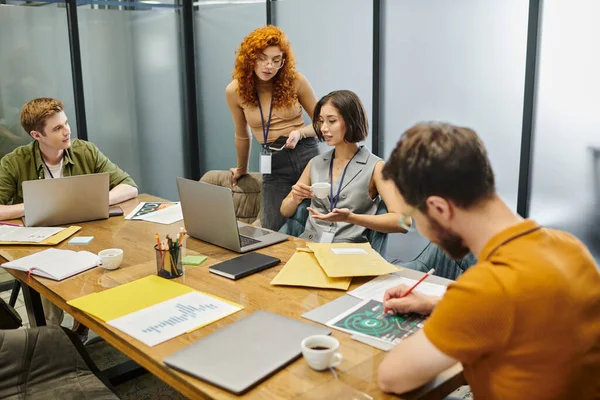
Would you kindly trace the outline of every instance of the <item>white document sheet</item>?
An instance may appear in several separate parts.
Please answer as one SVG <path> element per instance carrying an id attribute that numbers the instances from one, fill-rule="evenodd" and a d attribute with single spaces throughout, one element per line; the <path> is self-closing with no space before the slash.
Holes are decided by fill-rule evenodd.
<path id="1" fill-rule="evenodd" d="M 199 292 L 194 291 L 107 322 L 107 323 L 149 346 L 153 346 L 205 325 L 209 324 L 241 310 L 241 307 L 222 301 L 216 298 Z"/>
<path id="2" fill-rule="evenodd" d="M 164 224 L 170 224 L 182 220 L 183 218 L 180 202 L 142 202 L 130 213 L 124 219 L 141 220 Z"/>
<path id="3" fill-rule="evenodd" d="M 0 225 L 0 241 L 11 242 L 33 242 L 38 243 L 48 238 L 65 229 L 66 228 L 48 227 L 21 227 L 4 225 Z"/>
<path id="4" fill-rule="evenodd" d="M 140 218 L 135 219 L 142 219 L 146 221 L 164 224 L 171 224 L 175 222 L 179 221 L 183 219 L 181 205 L 177 204 L 176 206 L 169 207 L 152 213 Z"/>
<path id="5" fill-rule="evenodd" d="M 396 273 L 393 273 L 388 275 L 380 276 L 359 287 L 356 289 L 347 293 L 348 294 L 363 300 L 372 299 L 379 301 L 383 301 L 383 295 L 387 289 L 403 284 L 411 287 L 418 281 L 403 277 Z M 446 290 L 446 286 L 442 285 L 434 284 L 423 281 L 413 291 L 430 296 L 442 297 Z"/>

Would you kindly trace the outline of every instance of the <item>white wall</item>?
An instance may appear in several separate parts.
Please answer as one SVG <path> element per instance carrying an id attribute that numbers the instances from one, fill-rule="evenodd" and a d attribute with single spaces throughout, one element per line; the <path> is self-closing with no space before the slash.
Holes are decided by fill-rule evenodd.
<path id="1" fill-rule="evenodd" d="M 568 2 L 552 1 L 544 2 L 541 24 L 541 39 L 539 51 L 534 131 L 532 177 L 531 216 L 543 225 L 564 229 L 576 235 L 588 245 L 596 257 L 600 259 L 600 59 L 599 41 L 600 27 L 597 22 L 600 12 L 600 2 L 593 0 L 572 0 Z"/>
<path id="2" fill-rule="evenodd" d="M 495 173 L 498 192 L 511 207 L 516 210 L 523 102 L 528 10 L 528 2 L 521 0 L 492 1 L 458 0 L 453 1 L 439 0 L 403 1 L 388 0 L 383 2 L 384 14 L 384 28 L 382 88 L 383 92 L 382 121 L 385 157 L 389 156 L 401 134 L 408 128 L 419 121 L 440 120 L 472 128 L 481 136 L 487 148 Z M 391 235 L 389 257 L 410 260 L 424 247 L 426 240 L 413 233 L 409 235 Z"/>

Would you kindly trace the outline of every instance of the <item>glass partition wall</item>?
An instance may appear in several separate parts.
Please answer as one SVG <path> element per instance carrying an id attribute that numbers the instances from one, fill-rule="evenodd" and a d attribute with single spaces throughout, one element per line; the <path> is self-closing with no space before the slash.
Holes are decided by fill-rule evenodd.
<path id="1" fill-rule="evenodd" d="M 538 2 L 515 0 L 492 2 L 428 0 L 417 2 L 346 0 L 324 0 L 154 1 L 56 0 L 44 2 L 0 1 L 0 150 L 2 155 L 31 140 L 19 126 L 19 112 L 25 101 L 42 96 L 58 97 L 65 103 L 75 136 L 80 136 L 75 106 L 85 103 L 85 133 L 103 152 L 133 176 L 142 191 L 170 199 L 177 199 L 175 177 L 191 175 L 186 160 L 193 156 L 200 164 L 193 172 L 196 177 L 209 170 L 226 170 L 236 164 L 233 124 L 225 99 L 225 88 L 231 79 L 236 48 L 247 33 L 269 22 L 281 27 L 288 35 L 296 55 L 298 69 L 310 80 L 318 98 L 337 88 L 354 90 L 365 104 L 373 131 L 365 144 L 386 158 L 405 129 L 421 120 L 443 120 L 473 128 L 483 137 L 496 173 L 498 193 L 515 210 L 518 198 L 530 203 L 531 215 L 543 224 L 567 230 L 583 240 L 598 258 L 600 253 L 597 204 L 600 196 L 600 146 L 594 131 L 598 58 L 591 41 L 597 34 L 596 24 L 583 22 L 600 12 L 595 1 L 542 2 L 539 31 L 530 43 L 539 54 L 537 70 L 525 80 L 530 12 Z M 389 235 L 388 259 L 410 261 L 428 242 L 416 233 Z M 522 154 L 523 129 L 528 122 L 533 124 L 532 154 Z M 524 104 L 525 87 L 535 87 L 535 105 Z M 258 147 L 252 149 L 250 170 L 258 171 Z M 520 165 L 520 158 L 532 161 L 530 178 Z M 531 194 L 519 189 L 519 183 L 531 181 Z M 78 21 L 78 31 L 68 30 L 74 16 Z M 193 118 L 199 128 L 186 129 Z M 80 72 L 82 85 L 72 78 Z M 69 39 L 78 36 L 79 45 Z"/>
<path id="2" fill-rule="evenodd" d="M 73 136 L 77 135 L 67 24 L 67 16 L 62 2 L 57 4 L 41 2 L 37 7 L 25 6 L 25 1 L 4 5 L 0 4 L 0 158 L 22 144 L 29 143 L 32 139 L 20 126 L 20 113 L 23 105 L 34 98 L 43 97 L 52 97 L 63 101 L 73 129 Z"/>
<path id="3" fill-rule="evenodd" d="M 210 170 L 228 170 L 237 164 L 236 152 L 234 139 L 235 135 L 232 118 L 225 97 L 225 88 L 231 82 L 235 59 L 235 51 L 245 36 L 256 28 L 266 24 L 266 5 L 264 1 L 198 2 L 194 12 L 196 56 L 196 68 L 198 88 L 198 101 L 200 128 L 199 152 L 203 172 Z M 258 171 L 258 160 L 261 149 L 253 139 L 249 167 L 249 171 Z"/>
<path id="4" fill-rule="evenodd" d="M 148 193 L 172 200 L 178 199 L 175 177 L 184 175 L 184 146 L 182 58 L 181 52 L 180 7 L 166 2 L 156 4 L 123 2 L 134 6 L 115 7 L 113 2 L 96 2 L 82 1 L 78 11 L 82 69 L 87 121 L 88 139 L 96 144 L 109 158 L 132 176 L 140 188 L 140 193 Z"/>

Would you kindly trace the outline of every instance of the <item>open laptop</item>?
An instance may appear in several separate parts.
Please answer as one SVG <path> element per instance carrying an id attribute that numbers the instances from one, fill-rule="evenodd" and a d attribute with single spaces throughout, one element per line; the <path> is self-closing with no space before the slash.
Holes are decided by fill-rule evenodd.
<path id="1" fill-rule="evenodd" d="M 53 226 L 109 218 L 109 173 L 101 173 L 51 179 L 43 179 L 22 182 L 25 214 L 24 222 L 26 226 Z"/>
<path id="2" fill-rule="evenodd" d="M 232 193 L 231 189 L 178 177 L 177 182 L 180 201 L 186 229 L 189 235 L 200 240 L 241 253 L 252 251 L 270 245 L 287 240 L 289 236 L 276 232 L 243 224 L 237 222 L 235 212 Z"/>
<path id="3" fill-rule="evenodd" d="M 191 375 L 236 394 L 241 394 L 281 369 L 299 357 L 301 353 L 301 341 L 306 337 L 319 334 L 327 335 L 332 332 L 327 328 L 260 310 L 226 326 L 167 357 L 163 361 L 170 367 Z"/>

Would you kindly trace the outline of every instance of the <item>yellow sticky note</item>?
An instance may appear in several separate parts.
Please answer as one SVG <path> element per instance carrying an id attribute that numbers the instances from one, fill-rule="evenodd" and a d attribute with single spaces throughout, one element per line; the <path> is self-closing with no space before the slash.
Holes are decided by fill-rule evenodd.
<path id="1" fill-rule="evenodd" d="M 159 303 L 189 292 L 193 291 L 193 288 L 153 275 L 146 277 L 111 289 L 81 297 L 67 302 L 67 304 L 77 308 L 106 322 Z"/>
<path id="2" fill-rule="evenodd" d="M 297 251 L 289 260 L 275 278 L 271 281 L 271 285 L 303 286 L 334 289 L 347 290 L 350 285 L 352 278 L 331 278 L 326 275 L 312 252 L 301 251 Z"/>
<path id="3" fill-rule="evenodd" d="M 320 265 L 329 278 L 364 276 L 379 276 L 399 271 L 400 269 L 389 263 L 371 247 L 369 243 L 309 243 L 308 246 L 313 252 Z"/>

